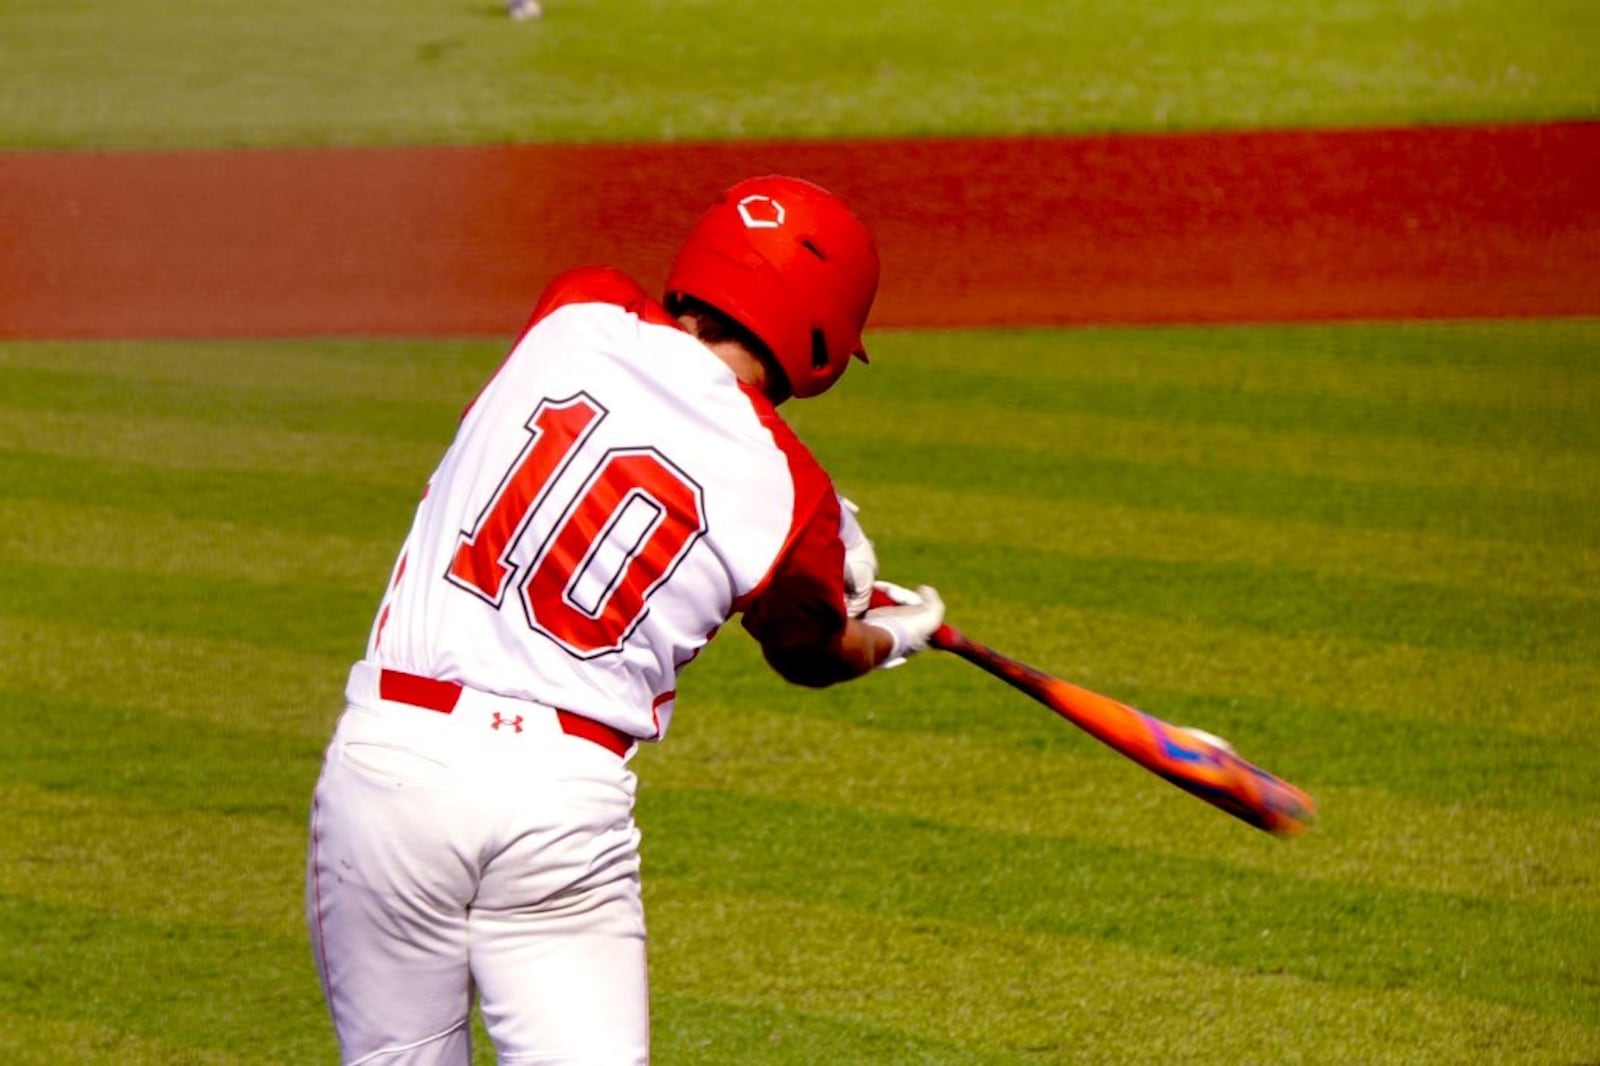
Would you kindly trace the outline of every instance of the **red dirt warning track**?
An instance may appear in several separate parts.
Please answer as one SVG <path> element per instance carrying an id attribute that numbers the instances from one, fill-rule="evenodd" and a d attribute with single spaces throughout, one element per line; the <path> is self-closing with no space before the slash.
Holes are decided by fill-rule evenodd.
<path id="1" fill-rule="evenodd" d="M 1524 126 L 1053 138 L 156 153 L 0 153 L 0 338 L 47 338 L 508 334 L 519 327 L 544 281 L 567 266 L 603 261 L 658 285 L 676 241 L 714 193 L 744 175 L 780 171 L 809 176 L 846 196 L 879 234 L 885 269 L 874 327 L 912 327 L 1600 315 L 1600 122 Z"/>

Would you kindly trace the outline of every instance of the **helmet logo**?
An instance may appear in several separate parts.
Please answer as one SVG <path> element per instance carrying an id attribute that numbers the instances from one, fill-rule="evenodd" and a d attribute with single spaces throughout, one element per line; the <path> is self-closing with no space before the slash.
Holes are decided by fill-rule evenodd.
<path id="1" fill-rule="evenodd" d="M 752 194 L 746 196 L 737 203 L 737 210 L 747 229 L 775 229 L 780 227 L 785 219 L 785 212 L 782 204 L 765 194 Z"/>

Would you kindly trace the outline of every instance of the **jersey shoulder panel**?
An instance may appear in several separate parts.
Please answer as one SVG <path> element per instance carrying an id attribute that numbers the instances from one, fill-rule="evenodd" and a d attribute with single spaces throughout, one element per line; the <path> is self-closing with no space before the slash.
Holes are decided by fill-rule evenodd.
<path id="1" fill-rule="evenodd" d="M 811 451 L 799 438 L 778 412 L 770 400 L 755 386 L 740 382 L 739 387 L 748 399 L 760 423 L 771 436 L 773 442 L 784 455 L 795 478 L 797 493 L 807 498 L 833 492 L 831 480 Z"/>
<path id="2" fill-rule="evenodd" d="M 620 307 L 644 321 L 659 325 L 676 326 L 676 320 L 634 280 L 615 268 L 599 266 L 574 268 L 558 276 L 548 284 L 538 300 L 526 326 L 524 332 L 562 307 L 588 303 L 605 303 Z"/>
<path id="3" fill-rule="evenodd" d="M 748 399 L 759 421 L 787 462 L 794 493 L 791 529 L 785 545 L 786 551 L 799 540 L 807 525 L 814 521 L 819 511 L 831 504 L 836 507 L 835 491 L 831 479 L 810 450 L 797 436 L 764 393 L 752 385 L 740 383 L 739 387 Z M 752 595 L 760 595 L 759 587 Z"/>
<path id="4" fill-rule="evenodd" d="M 840 512 L 836 496 L 830 491 L 806 511 L 796 530 L 767 580 L 744 605 L 743 626 L 765 648 L 820 648 L 830 643 L 847 624 L 844 583 L 844 546 L 839 534 Z"/>
<path id="5" fill-rule="evenodd" d="M 764 579 L 736 602 L 734 610 L 744 612 L 743 625 L 764 645 L 817 645 L 831 638 L 844 624 L 843 553 L 838 500 L 830 477 L 759 390 L 743 386 L 760 421 L 787 462 L 794 492 L 790 526 L 784 545 Z"/>
<path id="6" fill-rule="evenodd" d="M 529 334 L 542 322 L 564 308 L 582 305 L 602 304 L 617 307 L 645 322 L 682 331 L 681 325 L 635 281 L 619 270 L 602 266 L 586 266 L 569 270 L 557 276 L 545 288 L 518 337 L 518 342 L 463 410 L 462 419 L 475 408 L 482 396 L 506 368 Z"/>

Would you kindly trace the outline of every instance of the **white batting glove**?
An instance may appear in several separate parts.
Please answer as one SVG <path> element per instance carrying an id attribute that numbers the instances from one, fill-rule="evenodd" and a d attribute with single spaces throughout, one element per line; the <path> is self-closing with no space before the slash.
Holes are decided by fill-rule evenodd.
<path id="1" fill-rule="evenodd" d="M 879 666 L 884 669 L 901 665 L 907 657 L 926 648 L 932 635 L 943 622 L 945 606 L 937 591 L 930 586 L 924 585 L 913 591 L 886 581 L 878 581 L 872 586 L 894 601 L 894 605 L 872 608 L 865 613 L 862 620 L 889 633 L 894 641 L 893 650 Z"/>
<path id="2" fill-rule="evenodd" d="M 873 543 L 865 534 L 856 518 L 859 508 L 851 501 L 840 495 L 841 512 L 840 535 L 845 548 L 844 576 L 847 608 L 850 618 L 862 618 L 870 604 L 873 585 L 878 573 L 878 563 Z"/>

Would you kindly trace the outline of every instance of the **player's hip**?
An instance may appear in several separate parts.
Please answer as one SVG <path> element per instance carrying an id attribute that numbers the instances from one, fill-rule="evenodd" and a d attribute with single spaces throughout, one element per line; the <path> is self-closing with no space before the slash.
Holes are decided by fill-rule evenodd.
<path id="1" fill-rule="evenodd" d="M 347 734 L 360 733 L 365 740 L 383 736 L 400 745 L 419 745 L 456 763 L 462 760 L 506 761 L 523 775 L 540 769 L 608 777 L 623 771 L 636 746 L 635 738 L 611 726 L 547 704 L 488 693 L 466 686 L 427 678 L 364 661 L 353 665 L 346 690 L 347 710 L 339 728 Z"/>

